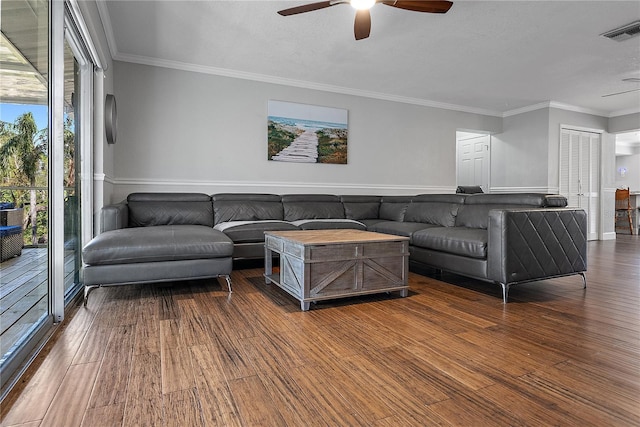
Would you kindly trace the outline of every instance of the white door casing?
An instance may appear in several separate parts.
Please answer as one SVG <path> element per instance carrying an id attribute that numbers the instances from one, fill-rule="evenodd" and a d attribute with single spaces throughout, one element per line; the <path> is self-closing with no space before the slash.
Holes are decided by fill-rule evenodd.
<path id="1" fill-rule="evenodd" d="M 479 185 L 486 194 L 490 189 L 490 135 L 484 134 L 476 134 L 458 133 L 457 144 L 457 185 L 462 186 L 468 186 Z"/>

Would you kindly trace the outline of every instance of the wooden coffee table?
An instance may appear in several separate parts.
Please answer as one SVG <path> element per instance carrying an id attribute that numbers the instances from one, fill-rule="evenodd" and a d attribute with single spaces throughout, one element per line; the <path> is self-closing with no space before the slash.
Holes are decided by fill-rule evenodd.
<path id="1" fill-rule="evenodd" d="M 408 273 L 409 239 L 405 237 L 357 230 L 341 229 L 337 230 L 314 230 L 265 232 L 265 279 L 267 284 L 274 283 L 300 301 L 302 311 L 308 310 L 310 302 L 366 294 L 397 291 L 404 297 L 408 295 Z M 272 259 L 274 253 L 280 254 L 280 268 L 278 274 L 273 274 Z"/>

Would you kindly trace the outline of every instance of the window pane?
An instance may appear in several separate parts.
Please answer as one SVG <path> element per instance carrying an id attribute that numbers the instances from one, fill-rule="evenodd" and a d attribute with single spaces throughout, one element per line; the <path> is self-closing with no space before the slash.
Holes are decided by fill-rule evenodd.
<path id="1" fill-rule="evenodd" d="M 49 224 L 47 213 L 49 204 L 48 169 L 48 50 L 49 31 L 48 2 L 40 0 L 1 0 L 0 5 L 1 28 L 0 41 L 0 202 L 4 203 L 0 208 L 2 255 L 0 266 L 0 366 L 3 387 L 32 345 L 34 337 L 48 317 L 48 247 Z"/>
<path id="2" fill-rule="evenodd" d="M 80 249 L 81 244 L 80 185 L 80 163 L 78 159 L 80 151 L 80 105 L 82 101 L 80 83 L 81 85 L 80 68 L 67 42 L 65 39 L 64 60 L 64 174 L 63 180 L 64 184 L 64 251 L 65 255 L 64 268 L 65 295 L 73 294 L 77 289 L 81 264 Z"/>

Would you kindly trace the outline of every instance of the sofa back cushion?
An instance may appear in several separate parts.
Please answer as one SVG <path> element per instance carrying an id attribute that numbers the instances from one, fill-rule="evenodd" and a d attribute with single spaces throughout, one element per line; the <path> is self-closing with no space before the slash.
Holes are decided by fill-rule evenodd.
<path id="1" fill-rule="evenodd" d="M 132 193 L 126 198 L 129 211 L 129 227 L 138 227 L 162 225 L 196 225 L 213 226 L 213 211 L 211 199 L 209 195 L 198 193 Z"/>
<path id="2" fill-rule="evenodd" d="M 493 209 L 505 209 L 518 207 L 522 208 L 522 206 L 512 205 L 486 204 L 488 205 L 465 205 L 459 206 L 455 222 L 455 226 L 482 229 L 488 229 L 488 223 L 489 211 Z"/>
<path id="3" fill-rule="evenodd" d="M 412 202 L 408 207 L 404 219 L 405 222 L 414 222 L 432 224 L 447 227 L 451 227 L 455 225 L 455 221 L 459 205 L 454 203 L 432 203 Z"/>
<path id="4" fill-rule="evenodd" d="M 467 196 L 464 200 L 464 205 L 460 206 L 456 219 L 455 225 L 464 227 L 488 229 L 488 225 L 489 211 L 495 209 L 515 209 L 530 208 L 553 207 L 561 207 L 566 206 L 566 200 L 563 196 L 534 193 L 518 193 L 516 194 L 472 194 Z"/>
<path id="5" fill-rule="evenodd" d="M 212 195 L 213 202 L 214 218 L 214 224 L 232 221 L 251 221 L 274 220 L 283 220 L 283 208 L 280 195 L 269 194 L 239 193 L 222 193 Z"/>
<path id="6" fill-rule="evenodd" d="M 380 204 L 381 196 L 351 195 L 344 195 L 339 197 L 344 207 L 345 215 L 347 219 L 359 220 L 368 219 L 377 219 L 379 215 Z"/>
<path id="7" fill-rule="evenodd" d="M 407 208 L 404 219 L 405 222 L 416 222 L 451 227 L 455 225 L 455 220 L 459 206 L 464 203 L 465 196 L 449 194 L 426 194 L 413 197 L 411 202 Z"/>
<path id="8" fill-rule="evenodd" d="M 379 213 L 379 219 L 394 221 L 403 221 L 408 206 L 411 201 L 411 196 L 382 196 Z"/>
<path id="9" fill-rule="evenodd" d="M 464 203 L 468 205 L 475 204 L 492 204 L 515 205 L 521 207 L 567 207 L 567 199 L 563 196 L 559 195 L 536 193 L 504 193 L 502 194 L 471 194 L 466 196 Z"/>
<path id="10" fill-rule="evenodd" d="M 334 195 L 312 194 L 291 194 L 282 196 L 282 201 L 284 212 L 284 221 L 294 221 L 304 219 L 336 219 L 345 218 L 344 208 L 339 196 Z"/>

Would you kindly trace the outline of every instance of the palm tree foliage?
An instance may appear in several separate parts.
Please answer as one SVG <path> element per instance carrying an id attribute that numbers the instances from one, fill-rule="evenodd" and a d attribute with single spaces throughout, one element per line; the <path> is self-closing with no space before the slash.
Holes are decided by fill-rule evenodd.
<path id="1" fill-rule="evenodd" d="M 30 233 L 25 231 L 26 237 L 30 235 L 32 244 L 38 244 L 40 239 L 46 239 L 48 226 L 46 215 L 37 216 L 37 212 L 47 212 L 48 196 L 47 191 L 41 191 L 48 187 L 48 129 L 37 130 L 37 125 L 32 113 L 28 112 L 18 117 L 14 123 L 0 121 L 0 184 L 9 188 L 2 188 L 0 192 L 3 201 L 11 201 L 17 206 L 23 205 L 27 190 L 14 188 L 29 187 L 30 197 L 30 207 L 29 214 L 25 219 L 23 226 L 24 230 L 30 229 Z M 65 193 L 75 194 L 75 180 L 77 172 L 75 158 L 75 133 L 73 116 L 67 113 L 64 120 L 63 142 L 64 146 L 64 181 Z"/>
<path id="2" fill-rule="evenodd" d="M 36 192 L 37 180 L 43 180 L 46 187 L 47 143 L 46 129 L 39 131 L 32 113 L 28 112 L 18 117 L 13 124 L 2 122 L 0 126 L 0 165 L 2 169 L 2 179 L 11 185 L 18 186 L 27 184 L 30 188 L 30 209 L 28 220 L 31 226 L 31 234 L 32 244 L 37 244 L 38 240 L 37 234 L 37 214 L 38 206 Z"/>

